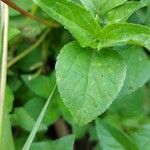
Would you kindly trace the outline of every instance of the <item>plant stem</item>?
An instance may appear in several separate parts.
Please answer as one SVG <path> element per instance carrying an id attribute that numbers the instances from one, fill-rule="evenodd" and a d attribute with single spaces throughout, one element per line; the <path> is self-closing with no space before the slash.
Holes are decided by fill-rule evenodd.
<path id="1" fill-rule="evenodd" d="M 35 44 L 34 44 L 30 47 L 25 50 L 20 54 L 13 59 L 9 62 L 8 63 L 7 68 L 11 67 L 13 65 L 27 55 L 32 52 L 35 48 L 39 46 L 48 34 L 50 30 L 51 29 L 47 29 L 41 37 L 37 40 Z"/>
<path id="2" fill-rule="evenodd" d="M 49 105 L 51 99 L 54 93 L 56 88 L 56 83 L 51 93 L 44 106 L 36 122 L 35 123 L 35 124 L 30 134 L 23 147 L 22 150 L 29 150 L 31 145 L 33 141 L 37 131 L 38 131 L 39 128 L 43 118 Z"/>
<path id="3" fill-rule="evenodd" d="M 1 57 L 0 61 L 1 59 L 0 66 L 0 148 L 1 150 L 2 142 L 3 126 L 4 107 L 5 91 L 6 84 L 7 68 L 7 58 L 8 42 L 8 29 L 9 13 L 8 7 L 5 3 L 1 2 L 0 5 L 1 3 L 1 51 L 0 55 Z"/>
<path id="4" fill-rule="evenodd" d="M 56 27 L 59 25 L 56 23 L 57 24 L 53 23 L 53 24 L 50 22 L 49 21 L 37 16 L 35 16 L 29 13 L 23 9 L 18 6 L 10 0 L 0 0 L 1 1 L 2 1 L 12 8 L 17 11 L 23 15 L 32 19 L 47 26 L 52 27 L 52 26 Z"/>

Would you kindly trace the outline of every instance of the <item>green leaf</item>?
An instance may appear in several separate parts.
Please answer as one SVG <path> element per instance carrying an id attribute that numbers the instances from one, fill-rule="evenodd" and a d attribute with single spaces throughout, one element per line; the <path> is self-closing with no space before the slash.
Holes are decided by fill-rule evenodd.
<path id="1" fill-rule="evenodd" d="M 148 124 L 142 127 L 136 132 L 133 134 L 133 139 L 135 142 L 140 148 L 140 150 L 149 150 L 150 148 L 150 124 Z"/>
<path id="2" fill-rule="evenodd" d="M 108 11 L 112 9 L 125 3 L 127 0 L 100 0 L 99 4 L 100 14 L 101 15 L 103 15 Z M 94 0 L 92 1 L 97 1 L 97 4 L 99 0 Z"/>
<path id="3" fill-rule="evenodd" d="M 98 52 L 89 48 L 84 49 L 80 47 L 77 42 L 72 42 L 64 47 L 58 57 L 56 68 L 56 74 L 58 86 L 58 89 L 63 100 L 65 104 L 68 108 L 77 123 L 81 125 L 85 124 L 91 121 L 106 110 L 110 105 L 116 97 L 122 86 L 125 78 L 126 72 L 126 66 L 121 56 L 116 52 L 110 49 L 106 49 Z"/>
<path id="4" fill-rule="evenodd" d="M 132 116 L 138 116 L 137 119 L 138 119 L 140 115 L 145 115 L 146 113 L 145 107 L 146 103 L 145 105 L 147 98 L 147 93 L 145 88 L 141 88 L 131 94 L 118 99 L 113 103 L 109 109 L 109 110 L 111 114 L 114 113 L 118 113 L 121 118 L 122 116 L 122 120 L 125 119 L 125 116 L 131 117 Z"/>
<path id="5" fill-rule="evenodd" d="M 100 26 L 96 23 L 95 19 L 91 16 L 90 12 L 85 9 L 77 4 L 73 2 L 66 0 L 44 0 L 32 0 L 40 7 L 50 16 L 54 19 L 61 23 L 61 24 L 65 26 L 78 41 L 83 47 L 89 46 L 94 47 L 96 47 L 98 40 L 97 42 L 98 35 L 99 37 Z"/>
<path id="6" fill-rule="evenodd" d="M 53 95 L 54 98 L 51 100 L 51 104 L 49 105 L 47 110 L 43 119 L 42 124 L 46 125 L 47 127 L 52 124 L 58 119 L 60 115 L 57 104 L 57 96 Z M 39 114 L 40 114 L 40 112 L 42 109 L 45 103 L 45 100 L 38 98 L 34 98 L 32 99 L 28 102 L 25 104 L 24 108 L 28 113 L 31 116 L 36 120 L 37 119 Z"/>
<path id="7" fill-rule="evenodd" d="M 105 24 L 109 24 L 122 22 L 126 22 L 126 21 L 134 12 L 143 7 L 146 6 L 146 5 L 140 2 L 136 1 L 132 1 L 128 2 L 124 4 L 109 11 L 108 12 L 106 15 L 105 20 Z"/>
<path id="8" fill-rule="evenodd" d="M 11 115 L 11 122 L 13 126 L 17 126 L 20 127 L 26 131 L 29 131 L 30 132 L 34 126 L 36 119 L 32 118 L 34 117 L 30 115 L 27 111 L 28 110 L 26 110 L 22 107 L 18 108 L 15 108 L 14 112 L 15 113 Z M 47 126 L 43 124 L 42 123 L 39 129 L 39 131 L 45 131 L 47 130 Z"/>
<path id="9" fill-rule="evenodd" d="M 73 150 L 74 138 L 74 136 L 70 135 L 68 136 L 66 136 L 54 141 L 48 141 L 36 142 L 31 145 L 31 150 L 62 150 L 60 149 L 67 150 Z"/>
<path id="10" fill-rule="evenodd" d="M 49 94 L 53 90 L 53 86 L 54 86 L 56 82 L 55 75 L 54 72 L 50 77 L 48 76 L 40 75 L 36 77 L 33 77 L 32 79 L 32 75 L 23 75 L 22 78 L 25 83 L 29 89 L 37 95 L 44 98 L 48 98 Z"/>
<path id="11" fill-rule="evenodd" d="M 95 11 L 96 13 L 96 9 L 95 6 L 93 2 L 93 0 L 80 0 L 83 5 L 83 7 L 84 5 L 87 10 L 91 11 L 92 15 Z"/>
<path id="12" fill-rule="evenodd" d="M 137 90 L 138 88 L 143 86 L 150 78 L 150 61 L 146 54 L 143 50 L 143 49 L 137 46 L 126 46 L 122 47 L 118 47 L 117 49 L 120 54 L 121 54 L 125 61 L 127 65 L 127 73 L 123 88 L 119 94 L 119 96 L 129 95 L 131 93 Z"/>
<path id="13" fill-rule="evenodd" d="M 9 28 L 9 32 L 8 39 L 10 40 L 14 38 L 16 36 L 21 33 L 17 28 L 14 28 L 10 26 Z"/>
<path id="14" fill-rule="evenodd" d="M 122 45 L 129 43 L 130 44 L 134 44 L 142 46 L 150 50 L 150 28 L 145 26 L 129 23 L 117 23 L 119 24 L 115 24 L 109 25 L 105 27 L 101 30 L 100 42 L 98 48 L 99 46 L 99 49 L 106 47 L 111 47 L 115 46 Z"/>
<path id="15" fill-rule="evenodd" d="M 139 148 L 137 146 L 131 139 L 128 135 L 119 130 L 113 126 L 105 122 L 97 120 L 96 123 L 97 134 L 102 148 L 104 150 L 109 150 L 107 149 L 112 150 L 139 150 Z"/>
<path id="16" fill-rule="evenodd" d="M 26 140 L 28 136 L 29 135 L 25 132 L 18 132 L 20 133 L 14 136 L 15 147 L 16 149 L 14 150 L 21 150 L 23 146 L 23 145 Z"/>
<path id="17" fill-rule="evenodd" d="M 142 3 L 147 5 L 150 6 L 150 1 L 148 0 L 141 0 Z"/>
<path id="18" fill-rule="evenodd" d="M 72 122 L 72 131 L 76 139 L 79 139 L 84 138 L 84 137 L 88 131 L 89 130 L 89 126 L 88 125 L 82 126 L 82 127 L 78 125 L 75 123 L 73 124 Z"/>

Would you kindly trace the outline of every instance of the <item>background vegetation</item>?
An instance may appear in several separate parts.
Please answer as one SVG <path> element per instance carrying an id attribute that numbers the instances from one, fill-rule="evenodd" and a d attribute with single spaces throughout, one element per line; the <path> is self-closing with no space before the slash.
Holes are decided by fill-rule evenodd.
<path id="1" fill-rule="evenodd" d="M 137 35 L 139 39 L 143 38 L 144 43 L 132 41 L 132 36 L 128 43 L 124 42 L 120 46 L 108 43 L 104 43 L 96 48 L 107 47 L 113 47 L 115 51 L 119 53 L 124 60 L 127 66 L 127 72 L 125 81 L 122 89 L 113 103 L 105 112 L 98 117 L 96 121 L 92 120 L 96 118 L 97 110 L 93 111 L 94 117 L 87 118 L 80 120 L 79 117 L 86 117 L 86 111 L 78 114 L 77 118 L 72 115 L 76 109 L 74 106 L 68 109 L 61 98 L 58 90 L 54 88 L 56 83 L 55 70 L 55 63 L 62 47 L 65 51 L 64 45 L 77 39 L 80 44 L 84 47 L 89 46 L 95 49 L 95 43 L 90 44 L 89 37 L 81 31 L 74 27 L 63 19 L 63 15 L 70 15 L 70 21 L 72 17 L 71 15 L 76 15 L 77 22 L 81 22 L 81 26 L 86 28 L 90 17 L 82 14 L 81 10 L 73 14 L 69 14 L 65 9 L 65 5 L 61 5 L 62 18 L 54 14 L 50 15 L 51 11 L 47 14 L 42 9 L 47 10 L 46 0 L 41 1 L 35 0 L 35 3 L 30 0 L 12 0 L 15 4 L 27 11 L 34 16 L 37 16 L 43 20 L 39 21 L 24 16 L 18 12 L 10 8 L 9 19 L 9 44 L 7 74 L 7 84 L 5 98 L 5 108 L 6 112 L 3 121 L 4 127 L 3 140 L 3 150 L 20 150 L 24 145 L 30 133 L 36 128 L 35 123 L 47 100 L 50 94 L 54 93 L 51 99 L 46 112 L 44 112 L 44 117 L 34 139 L 33 144 L 31 138 L 27 142 L 31 141 L 31 150 L 61 150 L 59 149 L 70 150 L 74 148 L 77 150 L 128 150 L 150 150 L 150 84 L 149 80 L 150 76 L 150 62 L 149 58 L 150 40 L 150 12 L 149 1 L 128 1 L 110 0 L 108 1 L 102 0 L 103 7 L 101 7 L 95 16 L 95 20 L 103 27 L 107 24 L 122 23 L 127 22 L 146 26 L 147 27 L 136 29 L 136 27 L 128 29 L 128 35 L 134 31 L 138 30 L 143 33 Z M 83 8 L 92 16 L 94 11 L 89 2 L 76 0 L 72 0 L 72 4 Z M 64 70 L 61 67 L 61 62 L 70 63 L 62 59 L 58 65 L 59 72 Z M 122 75 L 123 70 L 118 73 L 117 80 L 120 80 L 126 76 Z M 102 90 L 107 90 L 111 92 L 115 89 L 111 89 L 111 84 L 107 84 L 106 88 Z M 70 47 L 68 50 L 72 51 L 72 55 L 69 55 L 71 60 L 76 54 Z M 105 58 L 111 64 L 113 63 L 113 59 Z M 60 3 L 66 4 L 66 0 L 60 0 Z M 76 49 L 80 49 L 78 44 L 76 42 Z M 93 32 L 89 26 L 88 32 Z M 72 79 L 68 84 L 74 84 Z M 113 31 L 119 35 L 119 31 Z M 125 32 L 123 28 L 120 32 Z M 82 59 L 85 59 L 85 55 L 83 55 Z M 72 75 L 73 79 L 77 77 Z M 60 91 L 61 93 L 61 86 L 65 85 L 60 85 Z"/>

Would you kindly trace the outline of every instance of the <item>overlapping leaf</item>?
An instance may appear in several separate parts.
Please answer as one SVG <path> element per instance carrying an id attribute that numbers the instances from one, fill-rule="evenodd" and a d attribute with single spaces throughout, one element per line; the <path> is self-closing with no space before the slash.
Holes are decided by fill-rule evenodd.
<path id="1" fill-rule="evenodd" d="M 150 50 L 150 28 L 145 26 L 129 23 L 119 23 L 115 24 L 109 25 L 105 27 L 101 30 L 100 40 L 98 48 L 100 49 L 106 47 L 111 47 L 119 45 L 130 44 L 134 44 L 142 46 Z"/>
<path id="2" fill-rule="evenodd" d="M 136 46 L 124 46 L 122 47 L 118 47 L 117 49 L 120 53 L 124 59 L 127 65 L 127 73 L 123 88 L 119 94 L 119 96 L 123 96 L 128 95 L 138 89 L 138 88 L 143 86 L 150 78 L 150 61 L 146 54 L 143 50 L 143 48 Z"/>
<path id="3" fill-rule="evenodd" d="M 139 149 L 135 143 L 133 142 L 129 136 L 113 126 L 105 122 L 97 120 L 96 122 L 97 134 L 100 141 L 101 146 L 103 150 L 109 150 L 107 149 L 112 150 L 139 150 Z"/>
<path id="4" fill-rule="evenodd" d="M 36 142 L 31 145 L 31 150 L 62 150 L 60 149 L 68 150 L 72 150 L 73 148 L 74 140 L 74 136 L 70 135 L 67 136 L 54 141 L 48 141 Z"/>
<path id="5" fill-rule="evenodd" d="M 96 44 L 97 46 L 97 39 L 96 39 L 99 35 L 100 26 L 96 23 L 95 19 L 92 17 L 90 12 L 76 4 L 70 1 L 64 0 L 32 0 L 40 7 L 50 16 L 59 22 L 67 28 L 71 33 L 78 41 L 83 47 L 88 46 L 95 47 Z"/>
<path id="6" fill-rule="evenodd" d="M 105 24 L 110 24 L 115 23 L 124 22 L 137 10 L 145 6 L 146 6 L 146 4 L 139 2 L 135 1 L 132 1 L 128 2 L 124 4 L 109 11 L 108 12 L 105 17 Z"/>

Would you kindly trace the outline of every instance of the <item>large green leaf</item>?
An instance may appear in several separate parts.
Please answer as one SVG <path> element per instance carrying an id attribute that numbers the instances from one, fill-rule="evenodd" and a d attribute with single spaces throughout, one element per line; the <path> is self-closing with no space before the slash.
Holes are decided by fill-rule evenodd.
<path id="1" fill-rule="evenodd" d="M 104 150 L 109 150 L 107 149 L 112 150 L 139 150 L 139 149 L 136 144 L 132 141 L 130 137 L 118 129 L 111 125 L 105 122 L 97 120 L 96 123 L 97 134 L 102 148 Z"/>
<path id="2" fill-rule="evenodd" d="M 84 49 L 80 47 L 77 42 L 72 42 L 64 47 L 58 57 L 56 68 L 56 74 L 59 92 L 65 104 L 68 108 L 77 123 L 82 125 L 87 123 L 91 121 L 96 118 L 99 114 L 103 113 L 110 105 L 116 97 L 122 86 L 125 78 L 126 72 L 126 66 L 121 56 L 116 52 L 110 49 L 106 49 L 99 52 L 97 52 L 89 48 Z"/>
<path id="3" fill-rule="evenodd" d="M 110 47 L 114 46 L 128 44 L 126 43 L 132 44 L 136 44 L 144 47 L 150 50 L 150 28 L 145 26 L 133 24 L 131 23 L 118 23 L 110 25 L 109 25 L 105 27 L 101 30 L 101 33 L 99 45 L 99 49 L 106 47 Z"/>
<path id="4" fill-rule="evenodd" d="M 59 22 L 67 28 L 71 33 L 78 41 L 82 46 L 89 46 L 96 47 L 98 41 L 97 40 L 97 39 L 99 35 L 100 27 L 92 17 L 89 11 L 88 11 L 82 7 L 77 4 L 67 0 L 32 0 L 40 7 L 50 16 Z"/>
<path id="5" fill-rule="evenodd" d="M 36 142 L 32 144 L 30 149 L 33 150 L 63 150 L 61 149 L 66 150 L 73 150 L 74 138 L 74 136 L 70 135 L 67 136 L 54 141 L 48 141 Z"/>
<path id="6" fill-rule="evenodd" d="M 117 48 L 119 53 L 121 54 L 125 61 L 127 65 L 127 73 L 123 88 L 122 89 L 119 95 L 120 96 L 128 95 L 138 89 L 138 88 L 143 86 L 150 78 L 150 61 L 146 54 L 143 50 L 143 49 L 137 46 L 122 46 L 124 47 L 119 47 Z"/>
<path id="7" fill-rule="evenodd" d="M 137 10 L 145 6 L 146 6 L 146 5 L 140 2 L 135 1 L 131 1 L 129 2 L 128 2 L 124 4 L 109 11 L 108 12 L 106 15 L 105 20 L 105 24 L 110 24 L 115 23 L 124 22 Z"/>

